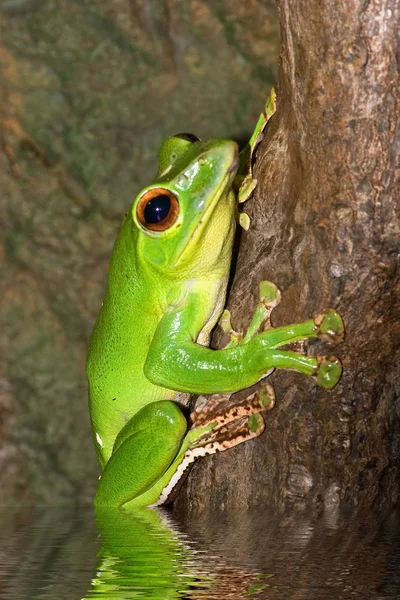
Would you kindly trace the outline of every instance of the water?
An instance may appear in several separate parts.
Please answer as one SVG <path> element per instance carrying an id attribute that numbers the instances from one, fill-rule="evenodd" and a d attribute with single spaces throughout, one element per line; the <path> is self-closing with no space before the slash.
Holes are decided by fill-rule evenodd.
<path id="1" fill-rule="evenodd" d="M 266 513 L 239 513 L 228 518 L 222 514 L 212 517 L 177 521 L 168 512 L 143 510 L 130 514 L 107 510 L 95 515 L 89 510 L 55 509 L 45 508 L 33 512 L 2 509 L 0 516 L 0 600 L 73 600 L 184 599 L 225 600 L 256 599 L 364 599 L 400 599 L 400 521 L 398 513 L 382 514 L 365 513 L 346 517 L 336 515 L 314 519 L 296 515 L 274 518 Z"/>

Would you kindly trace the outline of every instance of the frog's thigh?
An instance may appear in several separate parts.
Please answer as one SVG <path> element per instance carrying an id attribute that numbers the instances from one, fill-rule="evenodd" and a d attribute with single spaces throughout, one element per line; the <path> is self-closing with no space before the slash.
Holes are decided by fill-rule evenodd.
<path id="1" fill-rule="evenodd" d="M 137 497 L 153 486 L 168 468 L 178 452 L 187 429 L 187 422 L 178 405 L 171 401 L 161 401 L 148 404 L 130 419 L 121 431 L 116 440 L 114 446 L 113 453 L 103 471 L 97 490 L 95 501 L 96 505 L 120 506 Z"/>

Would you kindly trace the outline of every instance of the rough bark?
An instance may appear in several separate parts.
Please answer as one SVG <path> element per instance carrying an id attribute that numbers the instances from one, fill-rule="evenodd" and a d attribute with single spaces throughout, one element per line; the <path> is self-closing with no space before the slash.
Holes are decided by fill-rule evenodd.
<path id="1" fill-rule="evenodd" d="M 233 287 L 229 300 L 234 326 L 245 328 L 251 308 L 255 304 L 258 280 L 270 279 L 279 285 L 284 298 L 272 318 L 275 326 L 303 320 L 329 306 L 337 307 L 346 324 L 346 342 L 333 351 L 343 358 L 344 376 L 332 393 L 318 389 L 314 382 L 300 374 L 277 372 L 271 378 L 277 397 L 275 409 L 266 415 L 266 432 L 258 439 L 196 464 L 176 507 L 197 513 L 214 506 L 231 511 L 243 506 L 312 507 L 333 511 L 342 504 L 397 502 L 399 493 L 399 355 L 399 279 L 398 275 L 400 130 L 398 0 L 307 1 L 280 0 L 281 42 L 277 113 L 270 122 L 257 155 L 255 170 L 259 185 L 247 209 L 253 222 L 248 233 L 243 234 Z M 320 342 L 309 344 L 309 353 L 333 353 Z"/>

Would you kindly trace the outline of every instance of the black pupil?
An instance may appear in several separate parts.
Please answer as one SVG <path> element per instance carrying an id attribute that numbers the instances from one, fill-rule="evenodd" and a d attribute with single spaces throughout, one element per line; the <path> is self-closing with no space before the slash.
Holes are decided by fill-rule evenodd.
<path id="1" fill-rule="evenodd" d="M 146 223 L 151 224 L 156 224 L 162 222 L 168 215 L 170 211 L 171 207 L 171 200 L 169 196 L 164 194 L 153 197 L 146 205 L 144 209 L 144 216 Z"/>

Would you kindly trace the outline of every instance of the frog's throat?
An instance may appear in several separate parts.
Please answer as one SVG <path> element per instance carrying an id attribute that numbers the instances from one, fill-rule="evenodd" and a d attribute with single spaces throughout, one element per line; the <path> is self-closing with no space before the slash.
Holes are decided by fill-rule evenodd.
<path id="1" fill-rule="evenodd" d="M 233 195 L 232 184 L 236 172 L 236 168 L 231 168 L 236 166 L 235 161 L 232 166 L 227 170 L 226 174 L 221 182 L 214 195 L 212 200 L 205 210 L 203 215 L 199 220 L 197 224 L 183 246 L 180 252 L 178 253 L 173 262 L 173 268 L 178 267 L 180 263 L 184 260 L 186 252 L 192 247 L 197 237 L 205 230 L 210 219 L 218 203 L 223 196 L 228 197 L 231 192 Z"/>

